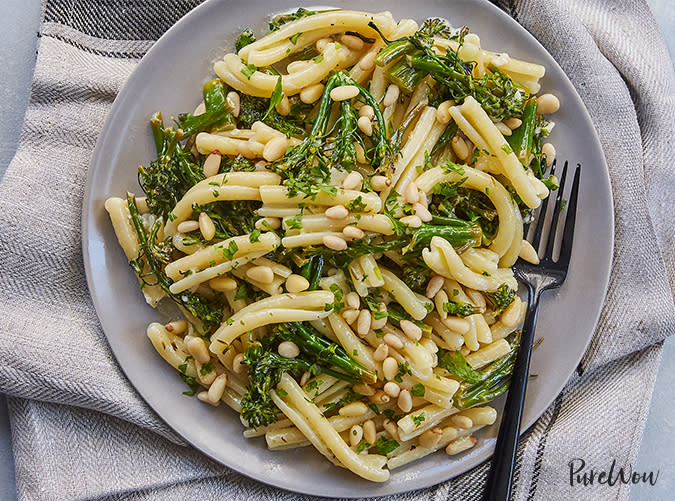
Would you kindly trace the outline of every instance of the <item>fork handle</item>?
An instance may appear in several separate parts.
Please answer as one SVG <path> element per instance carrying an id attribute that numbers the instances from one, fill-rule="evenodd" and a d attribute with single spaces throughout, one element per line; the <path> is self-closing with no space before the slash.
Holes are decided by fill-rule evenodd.
<path id="1" fill-rule="evenodd" d="M 506 501 L 510 499 L 513 472 L 528 378 L 529 372 L 530 358 L 533 342 L 540 296 L 540 290 L 529 286 L 528 291 L 528 307 L 522 332 L 520 344 L 503 413 L 496 445 L 483 499 L 487 501 Z"/>

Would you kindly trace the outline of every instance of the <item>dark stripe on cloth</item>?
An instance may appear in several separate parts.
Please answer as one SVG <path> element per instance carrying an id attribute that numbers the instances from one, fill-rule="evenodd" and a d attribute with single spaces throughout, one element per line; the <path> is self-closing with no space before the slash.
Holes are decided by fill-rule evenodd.
<path id="1" fill-rule="evenodd" d="M 53 34 L 49 34 L 47 35 L 43 35 L 66 43 L 86 52 L 96 55 L 107 57 L 126 59 L 140 59 L 145 55 L 146 51 L 107 51 L 95 49 L 73 40 L 65 36 Z"/>
<path id="2" fill-rule="evenodd" d="M 538 479 L 543 458 L 543 454 L 545 449 L 548 435 L 559 416 L 562 405 L 564 393 L 561 393 L 555 402 L 553 412 L 551 418 L 544 431 L 537 447 L 536 456 L 531 481 L 527 500 L 530 501 L 535 499 L 535 495 L 538 483 Z"/>
<path id="3" fill-rule="evenodd" d="M 170 2 L 163 0 L 46 0 L 44 21 L 59 23 L 73 28 L 83 33 L 97 38 L 119 40 L 156 40 L 182 17 L 204 0 L 177 0 Z"/>

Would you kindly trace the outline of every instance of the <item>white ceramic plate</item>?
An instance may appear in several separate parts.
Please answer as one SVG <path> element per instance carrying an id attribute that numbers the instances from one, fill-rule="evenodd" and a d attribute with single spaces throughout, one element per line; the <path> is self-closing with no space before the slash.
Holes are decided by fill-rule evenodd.
<path id="1" fill-rule="evenodd" d="M 355 497 L 385 495 L 427 487 L 463 473 L 491 456 L 498 426 L 483 431 L 475 448 L 452 459 L 441 452 L 394 471 L 389 482 L 375 485 L 331 464 L 310 448 L 279 452 L 267 451 L 263 439 L 245 440 L 238 415 L 224 406 L 214 408 L 182 395 L 185 386 L 172 368 L 159 357 L 144 333 L 148 323 L 159 320 L 159 315 L 145 303 L 116 239 L 102 203 L 111 195 L 121 196 L 128 190 L 139 193 L 135 167 L 155 157 L 148 120 L 152 113 L 161 109 L 165 117 L 192 110 L 200 100 L 201 84 L 213 77 L 212 62 L 233 50 L 234 40 L 243 27 L 253 27 L 257 34 L 265 33 L 268 14 L 298 7 L 298 0 L 259 2 L 239 0 L 211 0 L 195 9 L 168 31 L 148 52 L 118 96 L 97 145 L 90 168 L 83 210 L 83 251 L 89 286 L 98 315 L 111 347 L 125 374 L 152 408 L 185 439 L 212 458 L 248 476 L 277 487 L 315 495 Z M 551 137 L 560 157 L 584 164 L 571 271 L 562 289 L 544 295 L 536 334 L 546 339 L 533 356 L 531 372 L 539 376 L 530 380 L 522 427 L 526 430 L 546 410 L 576 368 L 592 336 L 602 306 L 608 280 L 612 252 L 613 212 L 608 174 L 601 148 L 587 111 L 560 67 L 538 42 L 506 14 L 484 0 L 394 2 L 376 0 L 365 5 L 357 0 L 330 1 L 336 7 L 375 11 L 390 10 L 396 19 L 407 17 L 420 21 L 433 15 L 447 18 L 454 26 L 467 25 L 481 37 L 483 47 L 506 52 L 518 58 L 543 64 L 547 69 L 542 88 L 559 96 L 562 108 L 554 117 L 557 124 Z"/>

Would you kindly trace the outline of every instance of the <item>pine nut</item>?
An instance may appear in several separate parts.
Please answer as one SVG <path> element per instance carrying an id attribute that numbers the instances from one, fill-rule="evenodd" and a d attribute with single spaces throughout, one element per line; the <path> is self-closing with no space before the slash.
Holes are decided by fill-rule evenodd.
<path id="1" fill-rule="evenodd" d="M 290 102 L 287 96 L 284 95 L 281 100 L 275 107 L 276 111 L 281 115 L 283 116 L 287 116 L 290 112 L 291 108 Z"/>
<path id="2" fill-rule="evenodd" d="M 458 427 L 464 429 L 470 429 L 473 425 L 473 421 L 469 417 L 461 415 L 456 415 L 451 417 L 451 422 Z"/>
<path id="3" fill-rule="evenodd" d="M 375 65 L 375 61 L 374 60 L 377 54 L 378 50 L 371 50 L 362 57 L 358 64 L 359 68 L 365 71 L 368 71 L 373 69 Z"/>
<path id="4" fill-rule="evenodd" d="M 413 206 L 413 210 L 416 216 L 418 216 L 423 222 L 427 222 L 431 221 L 433 217 L 429 210 L 425 206 L 420 203 L 415 203 Z"/>
<path id="5" fill-rule="evenodd" d="M 199 229 L 199 222 L 197 221 L 192 220 L 188 220 L 182 222 L 178 224 L 177 229 L 178 232 L 183 233 L 188 233 L 196 230 Z"/>
<path id="6" fill-rule="evenodd" d="M 356 330 L 358 335 L 363 337 L 367 335 L 370 329 L 372 317 L 370 311 L 367 309 L 363 309 L 359 314 L 357 321 L 357 325 Z"/>
<path id="7" fill-rule="evenodd" d="M 322 239 L 324 245 L 329 248 L 333 250 L 341 251 L 347 249 L 347 242 L 343 238 L 332 235 L 325 235 Z"/>
<path id="8" fill-rule="evenodd" d="M 363 148 L 359 143 L 355 141 L 353 144 L 355 149 L 356 155 L 356 159 L 358 163 L 367 163 L 368 161 L 365 155 L 365 152 Z"/>
<path id="9" fill-rule="evenodd" d="M 173 321 L 168 323 L 164 326 L 167 331 L 175 335 L 183 334 L 187 329 L 187 322 L 183 320 L 179 321 Z"/>
<path id="10" fill-rule="evenodd" d="M 456 427 L 451 426 L 447 426 L 442 429 L 442 440 L 448 442 L 455 440 L 457 438 L 459 431 Z"/>
<path id="11" fill-rule="evenodd" d="M 316 41 L 316 48 L 318 52 L 323 53 L 323 52 L 329 44 L 333 42 L 330 38 L 322 38 Z"/>
<path id="12" fill-rule="evenodd" d="M 431 299 L 436 296 L 436 295 L 444 285 L 444 277 L 438 275 L 434 275 L 429 281 L 427 285 L 426 292 L 426 297 Z"/>
<path id="13" fill-rule="evenodd" d="M 550 143 L 543 143 L 541 150 L 545 157 L 546 161 L 546 165 L 550 167 L 555 159 L 556 155 L 556 151 L 554 146 Z"/>
<path id="14" fill-rule="evenodd" d="M 477 443 L 477 439 L 473 435 L 468 437 L 462 437 L 453 441 L 447 446 L 445 450 L 448 455 L 455 455 L 460 453 L 473 447 Z"/>
<path id="15" fill-rule="evenodd" d="M 349 433 L 349 437 L 350 445 L 353 447 L 357 446 L 361 441 L 363 437 L 363 431 L 362 427 L 358 425 L 351 426 Z"/>
<path id="16" fill-rule="evenodd" d="M 405 187 L 404 194 L 405 201 L 412 204 L 419 202 L 419 191 L 416 184 L 412 182 Z"/>
<path id="17" fill-rule="evenodd" d="M 286 137 L 278 136 L 268 141 L 265 145 L 262 154 L 263 157 L 266 161 L 271 162 L 275 161 L 283 157 L 288 147 L 288 141 Z"/>
<path id="18" fill-rule="evenodd" d="M 270 228 L 274 230 L 277 229 L 281 226 L 281 219 L 274 217 L 266 217 L 260 219 L 256 221 L 255 226 L 256 228 L 267 232 Z"/>
<path id="19" fill-rule="evenodd" d="M 388 419 L 384 422 L 383 426 L 386 432 L 395 440 L 400 441 L 400 439 L 398 431 L 398 425 L 393 421 Z"/>
<path id="20" fill-rule="evenodd" d="M 540 260 L 536 251 L 533 247 L 530 242 L 526 240 L 522 240 L 520 249 L 519 253 L 519 257 L 528 262 L 535 265 L 539 264 Z"/>
<path id="21" fill-rule="evenodd" d="M 511 136 L 512 134 L 512 130 L 502 122 L 498 122 L 494 124 L 495 126 L 503 136 Z"/>
<path id="22" fill-rule="evenodd" d="M 352 291 L 345 295 L 345 304 L 351 308 L 354 309 L 359 309 L 360 307 L 360 298 L 358 294 L 356 292 Z"/>
<path id="23" fill-rule="evenodd" d="M 400 95 L 400 90 L 398 86 L 394 84 L 390 84 L 387 89 L 385 95 L 383 99 L 383 105 L 385 108 L 394 104 L 398 99 Z"/>
<path id="24" fill-rule="evenodd" d="M 388 381 L 390 382 L 385 383 L 383 389 L 387 395 L 388 395 L 393 398 L 397 398 L 399 395 L 401 390 L 398 384 L 392 381 Z"/>
<path id="25" fill-rule="evenodd" d="M 403 341 L 401 341 L 399 337 L 394 334 L 390 333 L 384 335 L 383 340 L 384 342 L 392 348 L 397 349 L 402 349 L 404 345 Z"/>
<path id="26" fill-rule="evenodd" d="M 198 116 L 204 114 L 206 111 L 206 109 L 204 101 L 201 101 L 197 107 L 194 110 L 192 114 L 194 116 Z"/>
<path id="27" fill-rule="evenodd" d="M 542 95 L 537 98 L 538 112 L 542 114 L 550 114 L 554 113 L 558 111 L 560 107 L 560 103 L 558 98 L 552 94 L 548 93 Z"/>
<path id="28" fill-rule="evenodd" d="M 392 357 L 387 357 L 383 362 L 383 375 L 386 380 L 393 380 L 398 373 L 398 363 L 396 359 Z"/>
<path id="29" fill-rule="evenodd" d="M 344 178 L 343 183 L 343 188 L 347 190 L 352 190 L 357 189 L 362 182 L 363 177 L 360 173 L 356 171 L 352 171 Z"/>
<path id="30" fill-rule="evenodd" d="M 349 310 L 344 310 L 341 314 L 342 316 L 345 320 L 350 325 L 354 323 L 358 317 L 360 312 L 358 309 L 347 309 Z"/>
<path id="31" fill-rule="evenodd" d="M 387 176 L 376 175 L 371 178 L 371 184 L 372 188 L 376 191 L 382 191 L 391 185 L 391 181 Z"/>
<path id="32" fill-rule="evenodd" d="M 466 293 L 469 298 L 474 305 L 483 311 L 485 311 L 486 306 L 486 302 L 485 298 L 482 293 L 473 289 L 466 289 Z"/>
<path id="33" fill-rule="evenodd" d="M 466 161 L 469 156 L 469 149 L 466 143 L 463 138 L 459 136 L 455 136 L 451 142 L 451 146 L 454 152 L 458 158 L 462 161 Z"/>
<path id="34" fill-rule="evenodd" d="M 419 216 L 415 215 L 408 215 L 410 216 L 405 216 L 399 219 L 400 222 L 412 228 L 417 228 L 422 226 L 422 221 Z"/>
<path id="35" fill-rule="evenodd" d="M 295 293 L 307 290 L 310 285 L 309 281 L 301 275 L 291 274 L 286 281 L 286 290 L 291 293 Z"/>
<path id="36" fill-rule="evenodd" d="M 397 401 L 397 405 L 403 412 L 407 413 L 412 410 L 412 397 L 410 392 L 406 389 L 400 391 Z"/>
<path id="37" fill-rule="evenodd" d="M 186 344 L 186 348 L 190 355 L 197 361 L 202 364 L 209 362 L 210 356 L 207 346 L 203 339 L 198 337 L 190 337 Z"/>
<path id="38" fill-rule="evenodd" d="M 230 91 L 226 96 L 226 101 L 231 113 L 234 117 L 238 117 L 240 112 L 240 97 L 238 93 L 234 91 Z"/>
<path id="39" fill-rule="evenodd" d="M 311 104 L 315 102 L 320 98 L 323 93 L 324 89 L 324 84 L 319 83 L 306 87 L 300 91 L 300 99 L 303 103 L 307 104 Z"/>
<path id="40" fill-rule="evenodd" d="M 419 446 L 425 448 L 430 449 L 434 447 L 442 439 L 443 431 L 439 427 L 435 427 L 421 434 L 419 438 Z"/>
<path id="41" fill-rule="evenodd" d="M 406 336 L 413 340 L 418 341 L 422 336 L 422 329 L 410 320 L 405 319 L 400 321 L 400 327 Z"/>
<path id="42" fill-rule="evenodd" d="M 207 213 L 203 212 L 199 214 L 199 228 L 201 233 L 205 240 L 210 241 L 215 235 L 216 229 L 214 224 L 212 220 Z"/>
<path id="43" fill-rule="evenodd" d="M 363 437 L 368 444 L 374 444 L 376 440 L 376 429 L 375 424 L 373 420 L 369 419 L 364 422 L 362 427 L 363 429 Z"/>
<path id="44" fill-rule="evenodd" d="M 337 220 L 345 219 L 349 214 L 348 209 L 343 205 L 337 205 L 327 208 L 324 215 L 330 219 Z"/>
<path id="45" fill-rule="evenodd" d="M 232 361 L 233 367 L 233 372 L 236 374 L 241 374 L 245 371 L 247 370 L 247 365 L 243 363 L 244 357 L 243 353 L 239 353 L 234 356 L 234 357 Z"/>
<path id="46" fill-rule="evenodd" d="M 368 400 L 372 403 L 379 404 L 385 404 L 389 402 L 390 398 L 383 390 L 379 390 Z"/>
<path id="47" fill-rule="evenodd" d="M 504 311 L 501 316 L 500 320 L 502 324 L 506 327 L 516 327 L 520 321 L 521 313 L 521 304 L 522 302 L 517 295 L 512 302 Z"/>
<path id="48" fill-rule="evenodd" d="M 290 341 L 284 341 L 279 344 L 278 348 L 278 352 L 282 357 L 289 358 L 296 358 L 300 354 L 300 350 L 298 346 L 294 342 Z"/>
<path id="49" fill-rule="evenodd" d="M 366 117 L 370 120 L 372 120 L 373 119 L 375 115 L 374 110 L 370 105 L 363 105 L 359 110 L 359 117 Z"/>
<path id="50" fill-rule="evenodd" d="M 373 321 L 372 319 L 371 327 L 373 330 L 377 330 L 383 328 L 386 324 L 388 320 L 388 316 L 384 316 L 381 318 L 375 319 L 373 315 Z M 383 304 L 385 303 L 379 303 L 379 308 L 381 312 L 386 312 L 387 310 L 386 305 Z"/>
<path id="51" fill-rule="evenodd" d="M 378 361 L 382 361 L 386 359 L 388 355 L 389 350 L 389 346 L 385 343 L 380 343 L 377 347 L 374 352 L 373 355 L 374 360 Z"/>
<path id="52" fill-rule="evenodd" d="M 296 73 L 303 70 L 307 68 L 308 64 L 306 61 L 302 60 L 297 60 L 299 61 L 294 61 L 288 64 L 286 70 L 288 74 L 291 74 Z"/>
<path id="53" fill-rule="evenodd" d="M 259 282 L 263 284 L 271 284 L 274 280 L 274 274 L 272 268 L 269 266 L 254 266 L 246 270 L 246 276 L 250 279 Z"/>
<path id="54" fill-rule="evenodd" d="M 364 414 L 369 410 L 365 403 L 359 401 L 355 401 L 347 404 L 340 408 L 338 412 L 341 416 L 352 417 L 359 416 Z"/>
<path id="55" fill-rule="evenodd" d="M 360 383 L 356 383 L 352 388 L 355 392 L 365 396 L 371 396 L 375 395 L 376 391 L 375 389 L 370 386 L 366 384 Z"/>
<path id="56" fill-rule="evenodd" d="M 332 100 L 338 102 L 347 100 L 351 99 L 355 97 L 359 94 L 359 88 L 353 85 L 343 85 L 333 88 L 330 92 L 330 96 Z"/>
<path id="57" fill-rule="evenodd" d="M 218 278 L 211 279 L 208 283 L 210 287 L 214 290 L 223 292 L 235 290 L 238 286 L 237 281 L 231 278 L 227 277 L 216 277 Z"/>
<path id="58" fill-rule="evenodd" d="M 357 123 L 358 127 L 365 135 L 369 137 L 372 136 L 373 131 L 372 124 L 371 120 L 367 117 L 366 116 L 362 116 L 358 119 Z"/>
<path id="59" fill-rule="evenodd" d="M 442 124 L 446 124 L 450 122 L 451 116 L 449 112 L 449 108 L 455 105 L 454 100 L 446 100 L 439 105 L 436 112 L 435 117 L 438 122 Z"/>
<path id="60" fill-rule="evenodd" d="M 511 129 L 514 130 L 521 126 L 522 124 L 522 120 L 514 117 L 511 117 L 511 118 L 504 120 L 503 121 L 504 124 Z"/>
<path id="61" fill-rule="evenodd" d="M 466 319 L 453 316 L 449 316 L 442 321 L 448 328 L 457 333 L 463 335 L 469 331 L 470 327 L 470 323 Z"/>
<path id="62" fill-rule="evenodd" d="M 208 155 L 203 165 L 203 172 L 205 177 L 209 177 L 214 176 L 219 172 L 221 160 L 221 153 L 217 150 Z"/>
<path id="63" fill-rule="evenodd" d="M 303 374 L 300 381 L 300 385 L 304 387 L 307 383 L 311 377 L 311 376 L 310 372 L 305 371 Z"/>
<path id="64" fill-rule="evenodd" d="M 345 34 L 340 37 L 340 42 L 348 48 L 354 50 L 359 50 L 363 49 L 364 45 L 364 41 L 358 37 L 351 35 Z"/>
<path id="65" fill-rule="evenodd" d="M 360 239 L 364 238 L 365 234 L 362 230 L 354 226 L 346 226 L 343 230 L 342 232 L 345 236 L 346 237 L 350 239 Z"/>
<path id="66" fill-rule="evenodd" d="M 215 403 L 221 400 L 226 386 L 227 380 L 227 374 L 222 374 L 216 377 L 216 378 L 209 388 L 207 394 L 207 398 L 211 403 Z"/>
<path id="67" fill-rule="evenodd" d="M 216 407 L 220 405 L 220 401 L 213 403 L 209 400 L 207 391 L 202 391 L 197 394 L 198 401 L 199 400 L 202 402 L 207 403 L 211 405 Z"/>

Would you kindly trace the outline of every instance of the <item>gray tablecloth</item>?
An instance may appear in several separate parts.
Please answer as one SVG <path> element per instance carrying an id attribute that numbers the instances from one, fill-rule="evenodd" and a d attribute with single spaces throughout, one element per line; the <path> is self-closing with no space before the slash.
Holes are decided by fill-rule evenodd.
<path id="1" fill-rule="evenodd" d="M 296 496 L 249 480 L 210 460 L 182 442 L 140 399 L 114 361 L 99 325 L 87 291 L 80 247 L 80 210 L 87 165 L 107 113 L 120 87 L 156 38 L 199 1 L 99 2 L 92 0 L 46 0 L 31 100 L 19 149 L 0 187 L 0 391 L 9 394 L 18 493 L 21 499 L 119 498 L 179 499 L 189 496 L 235 499 L 290 499 Z M 589 110 L 599 134 L 609 166 L 615 204 L 616 235 L 613 271 L 605 308 L 591 346 L 582 363 L 583 375 L 575 375 L 555 402 L 521 442 L 515 494 L 516 499 L 582 499 L 589 494 L 569 485 L 566 463 L 581 450 L 588 464 L 606 464 L 609 457 L 626 466 L 635 460 L 660 356 L 660 342 L 675 329 L 673 294 L 675 279 L 674 174 L 668 161 L 673 157 L 673 68 L 651 13 L 642 1 L 503 1 L 501 6 L 545 45 L 569 76 Z M 485 464 L 456 479 L 426 490 L 402 495 L 401 499 L 479 499 L 486 470 Z M 625 500 L 629 486 L 619 483 L 599 495 Z"/>

